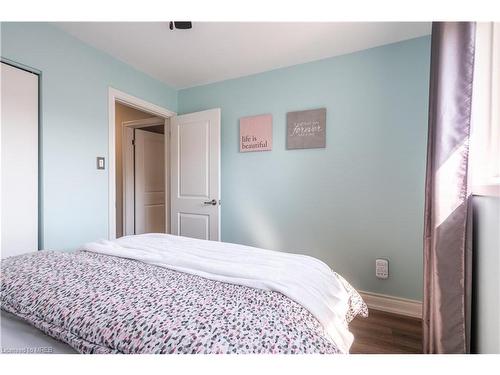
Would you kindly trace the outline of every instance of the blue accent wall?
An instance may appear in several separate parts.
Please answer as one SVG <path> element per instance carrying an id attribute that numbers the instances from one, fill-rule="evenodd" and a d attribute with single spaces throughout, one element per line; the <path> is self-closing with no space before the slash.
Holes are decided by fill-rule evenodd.
<path id="1" fill-rule="evenodd" d="M 303 253 L 320 258 L 362 290 L 419 300 L 422 296 L 422 248 L 430 47 L 430 37 L 424 37 L 341 56 L 250 76 L 182 90 L 178 94 L 179 114 L 217 107 L 222 108 L 222 240 L 271 249 Z M 286 112 L 321 107 L 327 107 L 327 145 L 326 149 L 286 150 Z M 239 153 L 239 117 L 266 113 L 273 114 L 273 150 L 268 152 Z M 390 279 L 383 281 L 375 278 L 375 260 L 378 256 L 390 259 Z"/>
<path id="2" fill-rule="evenodd" d="M 52 25 L 45 23 L 1 23 L 1 57 L 41 71 L 41 103 L 42 179 L 41 200 L 43 207 L 41 224 L 42 244 L 44 249 L 72 249 L 88 241 L 108 237 L 108 171 L 96 171 L 96 156 L 105 156 L 108 161 L 108 86 L 112 87 L 174 111 L 177 111 L 177 91 L 153 78 L 87 45 Z"/>

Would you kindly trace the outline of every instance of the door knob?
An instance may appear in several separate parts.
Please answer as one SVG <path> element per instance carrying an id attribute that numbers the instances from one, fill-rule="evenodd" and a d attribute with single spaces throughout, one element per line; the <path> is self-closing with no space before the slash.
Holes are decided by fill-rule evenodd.
<path id="1" fill-rule="evenodd" d="M 205 206 L 206 205 L 216 205 L 217 203 L 218 202 L 214 199 L 210 200 L 212 201 L 207 201 L 203 202 Z"/>

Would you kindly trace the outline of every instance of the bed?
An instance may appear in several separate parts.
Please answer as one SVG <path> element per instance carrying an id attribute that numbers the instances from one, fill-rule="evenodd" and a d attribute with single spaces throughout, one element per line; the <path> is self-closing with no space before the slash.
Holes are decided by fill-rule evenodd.
<path id="1" fill-rule="evenodd" d="M 24 320 L 12 314 L 2 310 L 0 320 L 0 345 L 2 349 L 2 354 L 73 354 L 77 353 L 72 347 L 65 343 L 55 339 L 47 335 L 35 327 Z"/>
<path id="2" fill-rule="evenodd" d="M 2 321 L 7 317 L 7 326 L 2 322 L 2 351 L 9 352 L 3 337 L 16 340 L 16 331 L 29 333 L 28 325 L 49 337 L 49 344 L 43 344 L 62 352 L 97 353 L 311 353 L 334 354 L 348 353 L 353 338 L 348 329 L 348 323 L 358 315 L 367 316 L 367 307 L 360 296 L 348 282 L 322 262 L 309 256 L 279 252 L 226 243 L 199 240 L 163 234 L 147 234 L 91 243 L 74 252 L 41 251 L 4 259 L 1 265 L 1 297 Z M 24 345 L 18 342 L 10 345 Z"/>

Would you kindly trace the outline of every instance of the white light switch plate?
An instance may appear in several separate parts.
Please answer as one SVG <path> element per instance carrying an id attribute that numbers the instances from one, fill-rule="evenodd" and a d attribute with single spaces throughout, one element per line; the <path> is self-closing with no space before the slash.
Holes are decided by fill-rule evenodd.
<path id="1" fill-rule="evenodd" d="M 97 169 L 102 170 L 106 169 L 105 168 L 105 158 L 103 157 L 99 157 L 95 158 L 97 159 Z"/>
<path id="2" fill-rule="evenodd" d="M 388 279 L 389 275 L 389 261 L 386 259 L 378 258 L 380 259 L 376 259 L 376 277 L 380 279 Z"/>

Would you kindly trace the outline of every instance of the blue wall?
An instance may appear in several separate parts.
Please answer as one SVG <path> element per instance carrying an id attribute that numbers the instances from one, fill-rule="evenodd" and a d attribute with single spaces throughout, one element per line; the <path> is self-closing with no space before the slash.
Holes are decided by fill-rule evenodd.
<path id="1" fill-rule="evenodd" d="M 108 171 L 96 171 L 96 156 L 108 156 L 108 90 L 109 86 L 175 111 L 177 110 L 177 94 L 176 90 L 85 44 L 53 26 L 45 23 L 1 23 L 1 57 L 38 69 L 42 72 L 42 176 L 42 196 L 43 212 L 41 224 L 43 247 L 47 249 L 71 249 L 91 240 L 108 236 Z"/>
<path id="2" fill-rule="evenodd" d="M 178 96 L 179 114 L 217 107 L 222 109 L 222 240 L 272 249 L 305 253 L 320 258 L 362 290 L 421 300 L 422 290 L 422 242 L 430 46 L 430 37 L 423 37 L 351 54 L 203 86 L 180 90 Z M 327 107 L 327 149 L 285 150 L 286 111 Z M 273 150 L 269 152 L 238 153 L 239 117 L 265 113 L 273 113 Z M 390 258 L 391 279 L 382 282 L 374 277 L 374 261 L 377 256 Z"/>

